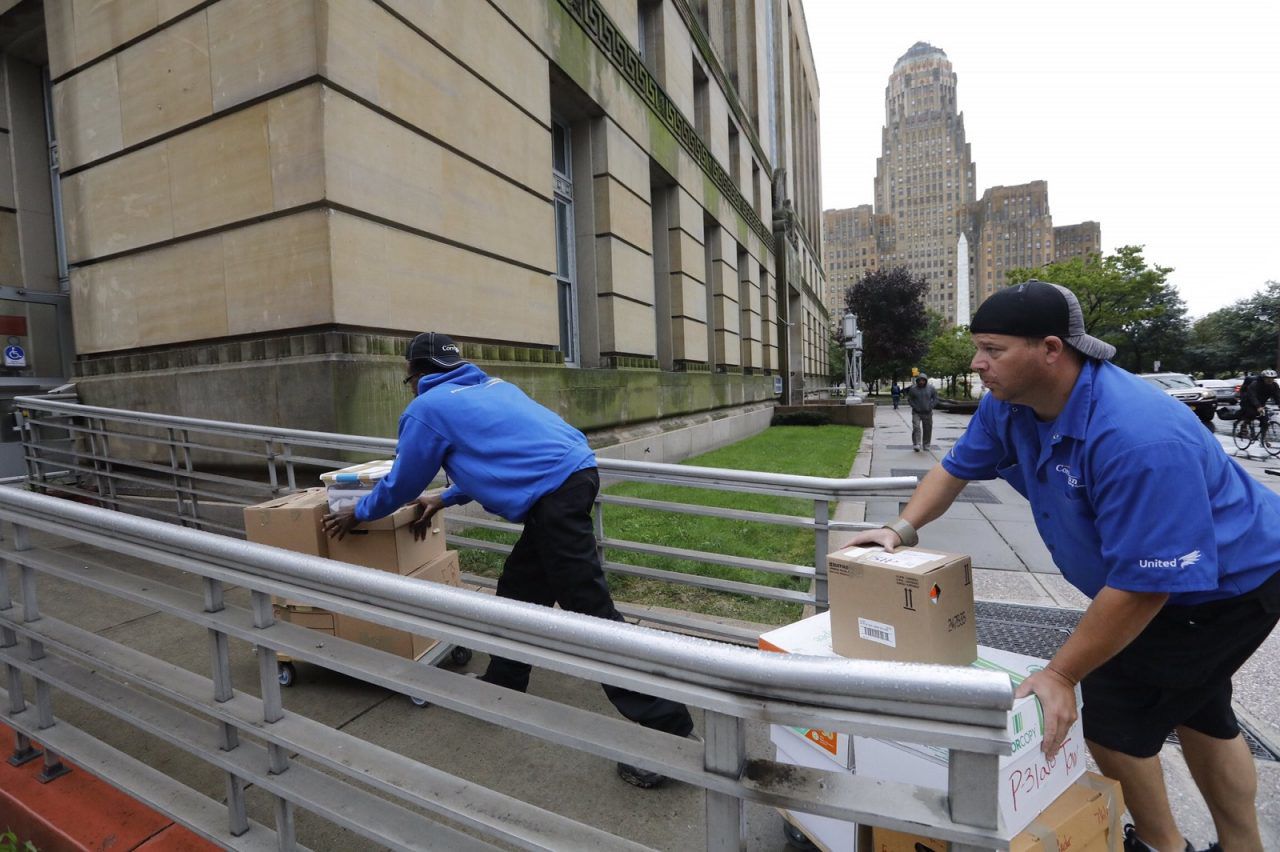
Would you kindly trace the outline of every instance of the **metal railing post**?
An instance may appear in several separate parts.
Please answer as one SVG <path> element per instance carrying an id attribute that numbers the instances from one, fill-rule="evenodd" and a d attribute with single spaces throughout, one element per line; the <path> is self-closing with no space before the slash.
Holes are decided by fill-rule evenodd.
<path id="1" fill-rule="evenodd" d="M 746 757 L 746 741 L 744 720 L 738 717 L 707 710 L 704 717 L 705 748 L 704 767 L 707 771 L 736 780 L 740 778 Z M 706 843 L 707 852 L 739 852 L 746 849 L 746 816 L 745 801 L 736 795 L 708 790 L 705 797 Z"/>
<path id="2" fill-rule="evenodd" d="M 293 464 L 292 451 L 292 444 L 288 442 L 282 442 L 283 457 L 286 474 L 286 479 L 290 492 L 296 491 L 297 487 L 296 472 Z"/>
<path id="3" fill-rule="evenodd" d="M 24 460 L 28 473 L 29 481 L 34 484 L 45 485 L 43 471 L 37 461 L 38 455 L 39 441 L 35 431 L 37 424 L 33 422 L 28 422 L 21 408 L 15 408 L 15 421 L 23 451 Z M 43 493 L 44 489 L 38 489 Z"/>
<path id="4" fill-rule="evenodd" d="M 604 543 L 605 535 L 603 515 L 604 504 L 598 491 L 594 504 L 595 512 L 593 523 L 596 542 L 597 559 L 602 567 L 605 563 L 605 548 Z"/>
<path id="5" fill-rule="evenodd" d="M 114 471 L 110 455 L 110 445 L 105 418 L 99 418 L 95 420 L 91 418 L 90 423 L 92 428 L 96 429 L 96 433 L 101 453 L 101 470 L 103 471 L 101 483 L 105 483 L 105 493 L 107 504 L 114 510 L 118 511 L 120 507 L 116 492 L 116 487 L 114 479 Z M 104 490 L 100 484 L 99 491 L 100 498 L 104 494 Z M 97 453 L 95 448 L 95 461 Z M 95 462 L 95 468 L 99 467 Z"/>
<path id="6" fill-rule="evenodd" d="M 279 679 L 278 654 L 274 649 L 261 645 L 257 645 L 261 694 L 264 722 L 271 724 L 283 718 L 281 686 Z M 278 845 L 280 850 L 292 850 L 295 846 L 295 824 L 293 803 L 277 795 L 275 802 L 275 817 Z M 275 621 L 271 597 L 264 592 L 253 591 L 251 597 L 254 626 L 260 629 L 270 627 Z M 290 765 L 288 751 L 281 746 L 270 741 L 267 745 L 270 774 L 277 775 L 287 772 Z"/>
<path id="7" fill-rule="evenodd" d="M 275 459 L 276 455 L 273 449 L 273 439 L 267 438 L 264 442 L 268 476 L 272 495 L 278 495 L 280 492 Z"/>
<path id="8" fill-rule="evenodd" d="M 211 677 L 215 702 L 220 703 L 230 700 L 234 697 L 230 666 L 228 637 L 225 633 L 211 628 L 209 632 L 211 657 Z M 228 771 L 226 781 L 229 832 L 235 837 L 245 833 L 249 827 L 246 805 L 244 780 Z M 224 610 L 224 590 L 222 581 L 206 578 L 203 582 L 204 611 L 212 613 Z M 230 723 L 222 722 L 219 727 L 219 748 L 224 751 L 231 751 L 239 746 L 239 733 L 237 728 Z"/>
<path id="9" fill-rule="evenodd" d="M 177 517 L 182 526 L 188 526 L 187 520 L 184 509 L 185 503 L 183 496 L 183 490 L 179 484 L 178 473 L 178 464 L 176 446 L 176 430 L 170 426 L 166 431 L 168 436 L 167 447 L 169 456 L 170 472 L 170 479 L 175 501 Z"/>
<path id="10" fill-rule="evenodd" d="M 998 775 L 999 756 L 994 754 L 982 754 L 951 749 L 949 753 L 948 774 L 948 801 L 951 818 L 958 823 L 991 829 L 999 828 Z M 965 847 L 973 850 L 982 847 Z"/>
<path id="11" fill-rule="evenodd" d="M 827 499 L 814 499 L 814 510 L 815 562 L 814 591 L 814 601 L 815 611 L 819 613 L 827 611 L 829 604 L 828 589 L 827 557 L 829 550 L 829 537 L 830 503 Z"/>
<path id="12" fill-rule="evenodd" d="M 14 715 L 24 712 L 26 708 L 21 673 L 17 667 L 6 662 L 7 687 L 9 700 L 8 715 Z M 42 752 L 34 747 L 28 737 L 15 729 L 15 744 L 13 752 L 8 759 L 9 765 L 21 766 L 41 756 Z M 0 610 L 10 610 L 13 606 L 9 583 L 9 560 L 0 559 Z M 0 628 L 0 648 L 16 647 L 18 643 L 17 632 L 10 627 L 4 626 Z"/>
<path id="13" fill-rule="evenodd" d="M 23 603 L 23 623 L 31 623 L 40 620 L 35 570 L 24 564 L 20 569 L 20 591 Z M 52 697 L 48 683 L 38 676 L 33 676 L 35 687 L 37 729 L 44 730 L 53 726 Z M 46 748 L 44 752 L 44 765 L 36 780 L 47 783 L 71 771 L 52 750 Z M 31 549 L 29 533 L 26 527 L 14 524 L 14 550 L 19 552 Z M 34 638 L 28 638 L 28 659 L 34 662 L 45 658 L 44 643 Z"/>
<path id="14" fill-rule="evenodd" d="M 195 528 L 204 529 L 200 519 L 200 506 L 193 475 L 194 469 L 191 455 L 189 430 L 182 428 L 179 432 L 181 440 L 183 463 L 186 474 L 186 482 Z"/>

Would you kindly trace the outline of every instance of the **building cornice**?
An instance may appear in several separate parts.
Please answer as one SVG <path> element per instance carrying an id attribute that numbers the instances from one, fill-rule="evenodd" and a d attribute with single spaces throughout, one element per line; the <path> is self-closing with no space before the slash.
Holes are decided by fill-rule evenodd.
<path id="1" fill-rule="evenodd" d="M 638 52 L 618 29 L 597 0 L 558 0 L 575 22 L 661 121 L 751 228 L 768 245 L 772 245 L 773 234 L 735 184 L 729 174 L 715 158 L 692 124 L 652 76 Z"/>

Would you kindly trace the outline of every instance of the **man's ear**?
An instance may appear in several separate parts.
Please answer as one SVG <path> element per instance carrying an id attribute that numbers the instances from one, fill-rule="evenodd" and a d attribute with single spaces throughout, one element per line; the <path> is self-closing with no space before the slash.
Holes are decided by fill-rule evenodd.
<path id="1" fill-rule="evenodd" d="M 1056 336 L 1051 335 L 1043 338 L 1042 342 L 1045 349 L 1045 358 L 1047 363 L 1052 364 L 1056 363 L 1064 356 L 1067 346 L 1063 340 Z"/>

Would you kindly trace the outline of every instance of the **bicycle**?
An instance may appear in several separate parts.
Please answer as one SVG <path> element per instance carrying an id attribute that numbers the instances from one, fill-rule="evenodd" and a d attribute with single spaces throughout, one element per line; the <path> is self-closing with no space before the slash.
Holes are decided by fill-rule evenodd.
<path id="1" fill-rule="evenodd" d="M 1274 411 L 1268 409 L 1265 413 L 1253 418 L 1238 420 L 1234 425 L 1232 431 L 1233 440 L 1238 449 L 1247 450 L 1255 441 L 1272 457 L 1280 456 L 1280 424 Z"/>

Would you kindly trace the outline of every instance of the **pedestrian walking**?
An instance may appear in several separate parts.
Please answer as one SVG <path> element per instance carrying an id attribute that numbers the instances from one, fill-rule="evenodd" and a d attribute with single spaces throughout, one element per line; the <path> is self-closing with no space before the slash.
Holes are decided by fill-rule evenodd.
<path id="1" fill-rule="evenodd" d="M 391 472 L 351 510 L 325 515 L 324 526 L 329 535 L 340 538 L 360 524 L 383 517 L 415 500 L 423 511 L 412 527 L 415 537 L 425 537 L 433 516 L 441 509 L 477 500 L 487 511 L 523 525 L 523 530 L 507 559 L 496 587 L 498 596 L 620 621 L 600 563 L 591 515 L 599 485 L 596 459 L 583 434 L 510 383 L 491 377 L 462 358 L 455 342 L 445 334 L 429 332 L 414 337 L 406 352 L 405 381 L 416 393 L 400 418 L 397 452 Z M 692 735 L 693 723 L 685 705 L 606 684 L 603 691 L 623 716 L 646 727 L 683 737 Z M 530 664 L 493 656 L 482 680 L 516 690 L 526 692 L 531 672 Z M 625 781 L 641 788 L 655 787 L 666 779 L 660 774 L 620 763 L 617 771 Z M 442 494 L 420 497 L 442 466 L 452 484 Z"/>
<path id="2" fill-rule="evenodd" d="M 927 375 L 920 372 L 906 392 L 907 401 L 912 411 L 912 439 L 914 451 L 927 450 L 931 444 L 933 419 L 933 411 L 939 401 L 936 388 L 929 384 Z"/>
<path id="3" fill-rule="evenodd" d="M 902 392 L 901 387 L 895 378 L 891 385 L 891 397 L 894 411 L 898 409 Z"/>
<path id="4" fill-rule="evenodd" d="M 1223 850 L 1262 850 L 1256 807 L 1257 772 L 1231 706 L 1232 676 L 1265 640 L 1280 618 L 1280 497 L 1253 480 L 1204 429 L 1186 406 L 1109 361 L 1116 349 L 1086 333 L 1078 300 L 1067 288 L 1034 280 L 995 293 L 979 307 L 969 327 L 977 350 L 971 365 L 988 389 L 962 437 L 921 482 L 898 520 L 855 536 L 852 542 L 892 548 L 917 544 L 916 529 L 941 516 L 971 480 L 1003 479 L 1029 500 L 1041 536 L 1064 578 L 1092 600 L 1074 632 L 1044 668 L 1018 686 L 1017 696 L 1037 695 L 1043 711 L 1045 753 L 1055 753 L 1076 716 L 1075 686 L 1083 688 L 1083 734 L 1102 773 L 1119 781 L 1134 823 L 1125 829 L 1126 852 L 1190 849 L 1170 810 L 1159 754 L 1168 734 L 1176 730 L 1191 775 L 1208 806 Z"/>

